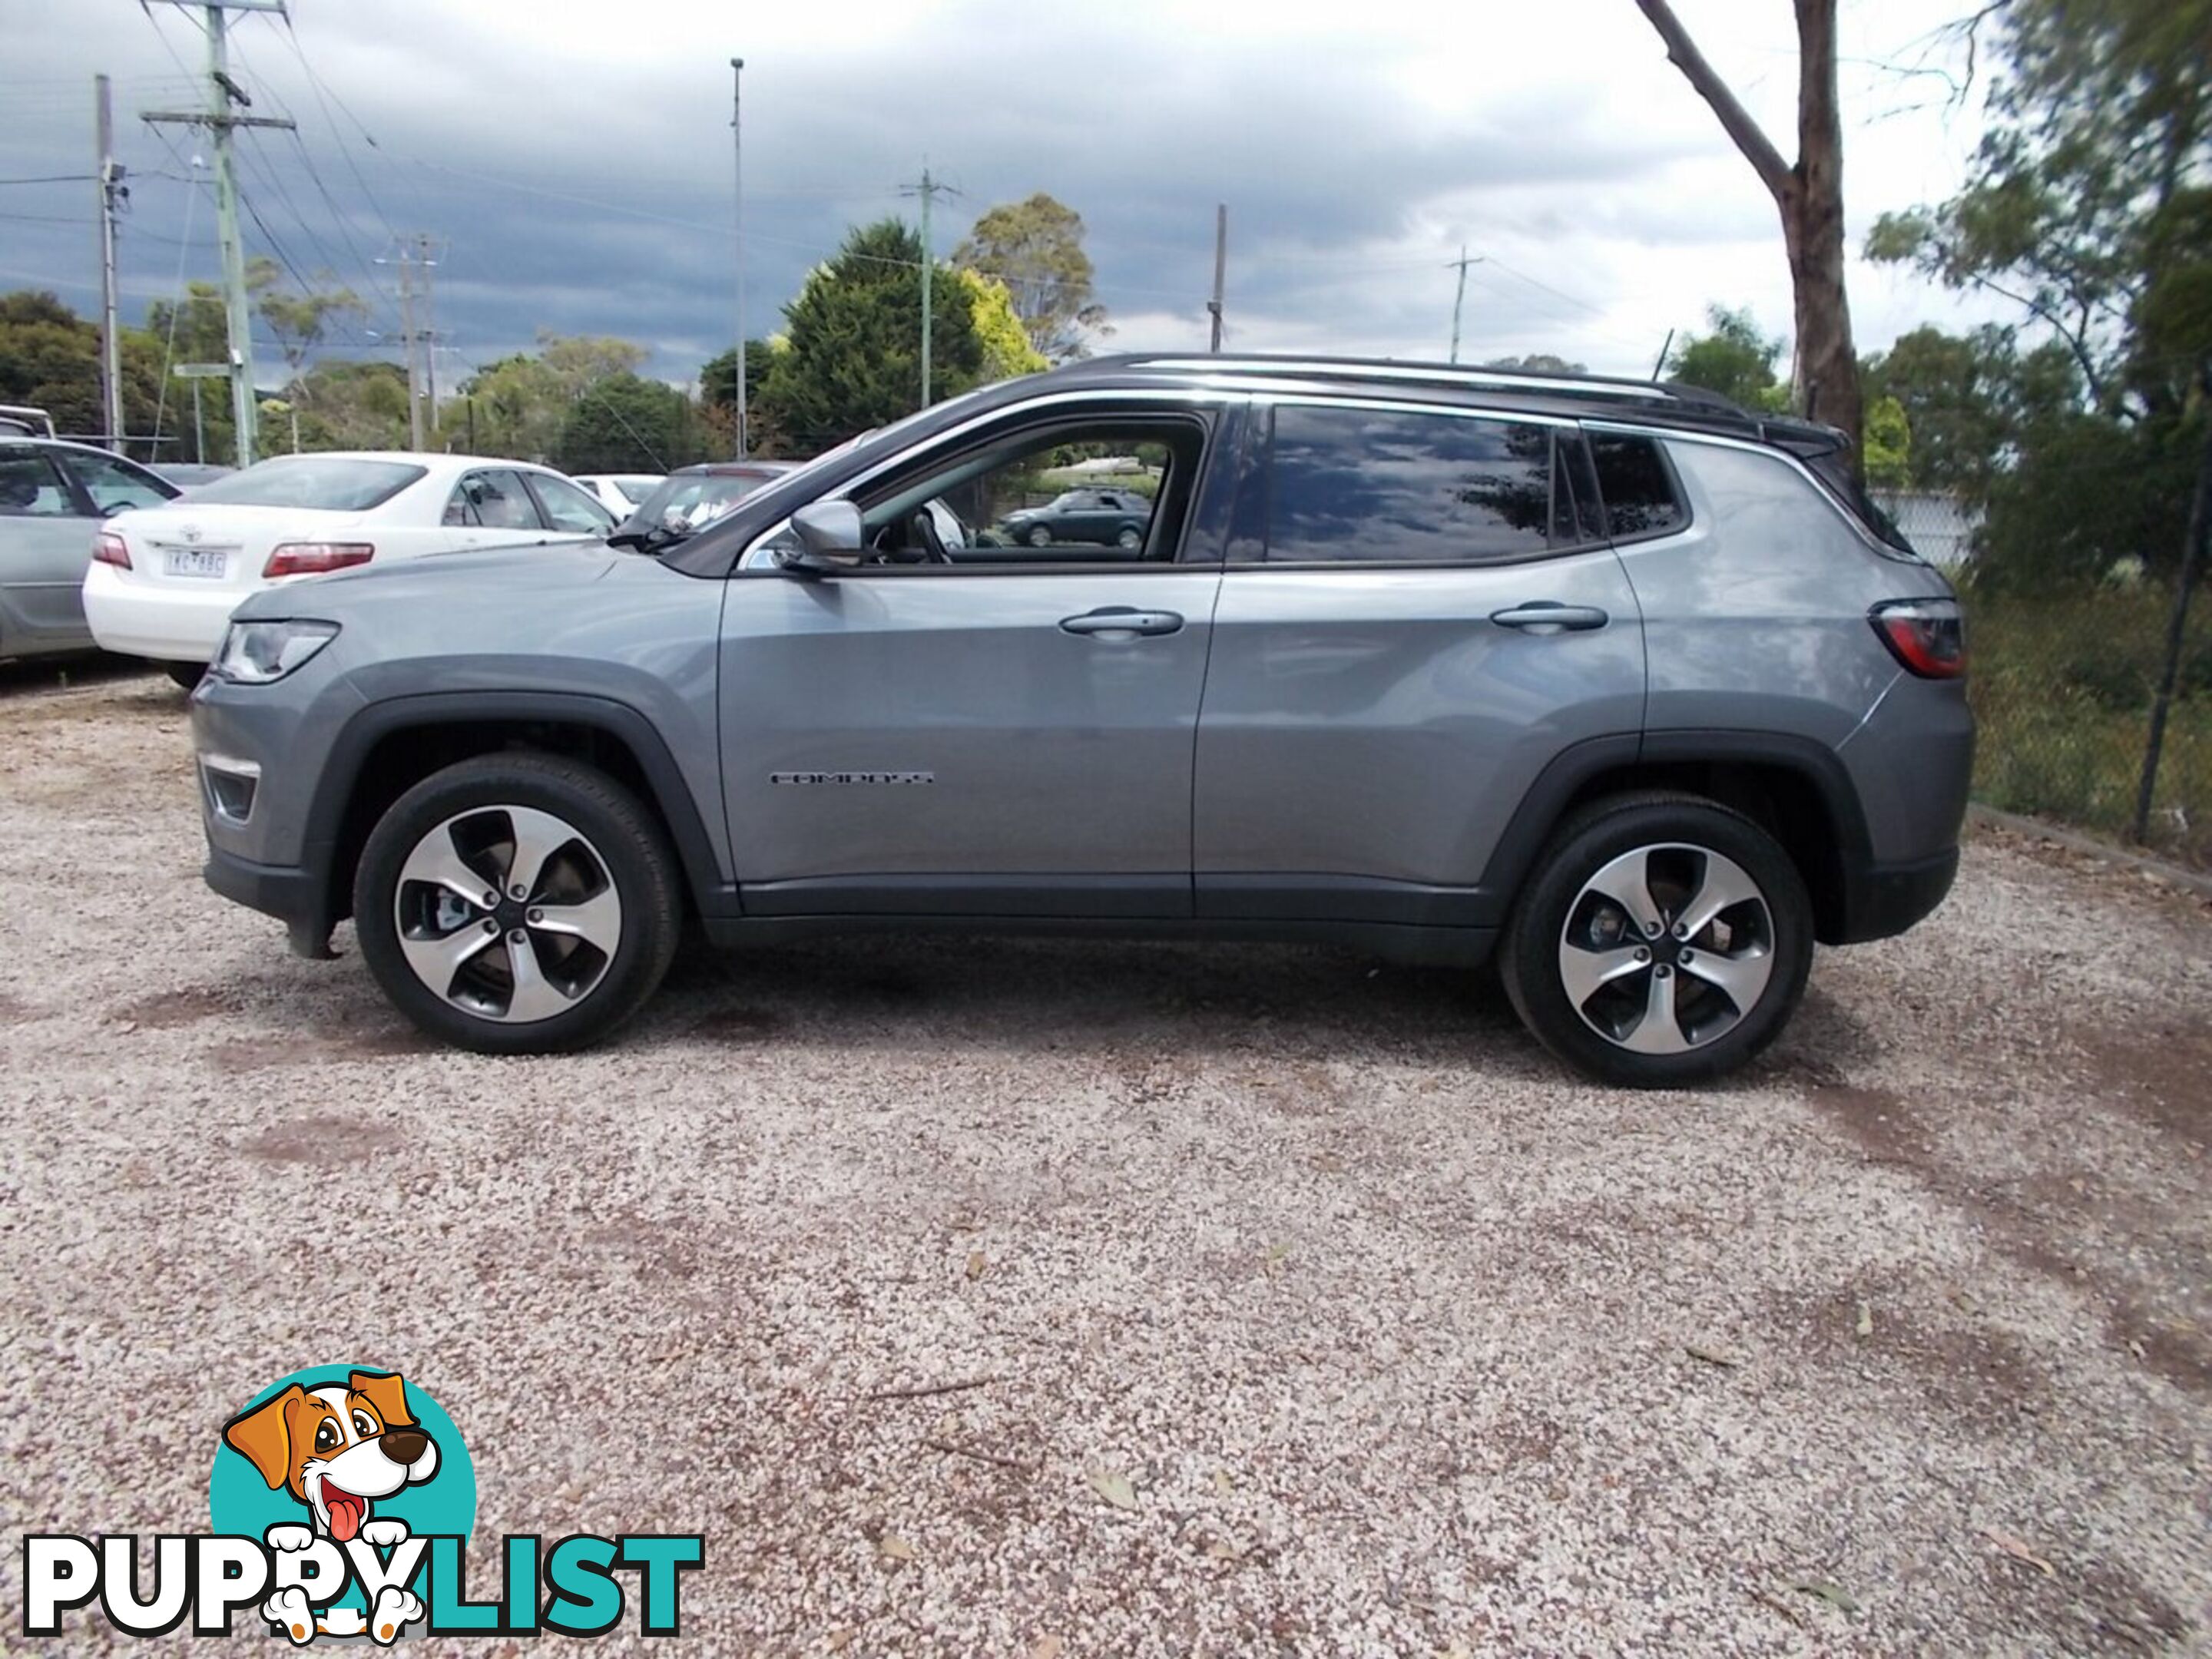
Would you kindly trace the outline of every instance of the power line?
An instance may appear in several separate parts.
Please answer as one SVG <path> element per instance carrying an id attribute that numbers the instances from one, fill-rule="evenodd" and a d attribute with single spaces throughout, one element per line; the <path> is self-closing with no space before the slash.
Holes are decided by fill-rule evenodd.
<path id="1" fill-rule="evenodd" d="M 281 14 L 283 40 L 299 64 L 357 187 L 388 237 L 396 238 L 399 234 L 376 199 L 331 113 L 332 103 L 345 113 L 370 149 L 391 160 L 374 137 L 334 88 L 331 88 L 314 69 L 297 36 L 289 11 Z M 410 191 L 416 195 L 418 210 L 422 206 L 420 193 Z M 428 213 L 418 212 L 418 219 L 428 219 Z"/>
<path id="2" fill-rule="evenodd" d="M 395 301 L 376 274 L 374 259 L 354 239 L 351 216 L 342 210 L 325 183 L 313 156 L 295 125 L 290 135 L 315 191 L 328 210 L 337 229 L 370 286 L 388 309 L 395 307 Z M 385 226 L 388 234 L 395 234 L 383 216 L 356 168 L 356 177 L 363 195 Z M 262 77 L 264 88 L 283 113 L 290 118 L 294 113 L 281 95 L 268 88 L 265 77 Z M 343 138 L 337 131 L 325 105 L 324 111 L 325 121 L 331 127 L 333 140 L 338 143 L 342 154 L 345 154 Z M 299 54 L 296 41 L 292 42 L 295 52 L 300 57 L 303 69 L 307 68 L 303 54 Z M 274 157 L 266 158 L 273 173 Z M 309 69 L 311 87 L 314 84 L 312 72 Z M 330 263 L 335 268 L 337 262 L 332 259 Z"/>

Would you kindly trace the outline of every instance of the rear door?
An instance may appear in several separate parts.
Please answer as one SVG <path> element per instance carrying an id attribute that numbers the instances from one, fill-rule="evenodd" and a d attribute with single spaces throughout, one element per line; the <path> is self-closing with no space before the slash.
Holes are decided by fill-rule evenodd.
<path id="1" fill-rule="evenodd" d="M 1574 742 L 1640 732 L 1646 665 L 1639 611 L 1620 562 L 1572 488 L 1582 470 L 1579 433 L 1571 422 L 1392 402 L 1281 398 L 1260 414 L 1266 459 L 1241 497 L 1219 602 L 1198 740 L 1193 835 L 1198 915 L 1493 926 L 1501 898 L 1480 888 L 1488 857 L 1523 794 L 1545 765 Z"/>
<path id="2" fill-rule="evenodd" d="M 445 509 L 443 522 L 450 535 L 438 538 L 439 549 L 505 545 L 544 539 L 546 527 L 535 501 L 517 471 L 503 469 L 474 469 L 459 479 Z M 410 551 L 433 550 L 428 545 Z"/>

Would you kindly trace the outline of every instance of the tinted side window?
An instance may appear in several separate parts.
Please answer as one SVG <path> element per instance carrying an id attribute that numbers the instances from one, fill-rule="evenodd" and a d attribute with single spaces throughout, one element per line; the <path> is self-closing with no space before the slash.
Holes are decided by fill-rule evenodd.
<path id="1" fill-rule="evenodd" d="M 1653 440 L 1591 433 L 1588 442 L 1597 476 L 1609 535 L 1616 538 L 1662 532 L 1680 528 L 1687 522 L 1687 512 L 1676 492 L 1671 472 Z"/>
<path id="2" fill-rule="evenodd" d="M 1287 405 L 1275 410 L 1267 559 L 1272 562 L 1466 562 L 1532 556 L 1554 546 L 1553 442 L 1548 427 L 1438 414 L 1380 411 L 1342 407 Z M 1559 543 L 1574 539 L 1571 521 L 1559 525 Z"/>

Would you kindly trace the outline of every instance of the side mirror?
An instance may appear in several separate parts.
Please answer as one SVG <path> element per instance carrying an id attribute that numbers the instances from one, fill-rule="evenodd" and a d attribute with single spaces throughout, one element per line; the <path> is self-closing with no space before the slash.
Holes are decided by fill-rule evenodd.
<path id="1" fill-rule="evenodd" d="M 865 528 L 860 507 L 848 500 L 824 500 L 808 504 L 792 514 L 790 525 L 800 544 L 798 549 L 781 556 L 782 568 L 801 575 L 821 576 L 858 567 L 863 552 Z"/>

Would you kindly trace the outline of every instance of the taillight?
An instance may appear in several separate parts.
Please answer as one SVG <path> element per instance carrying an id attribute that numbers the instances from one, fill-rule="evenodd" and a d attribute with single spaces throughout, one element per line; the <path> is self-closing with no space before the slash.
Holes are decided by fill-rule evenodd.
<path id="1" fill-rule="evenodd" d="M 106 564 L 123 569 L 132 569 L 132 563 L 126 543 L 121 536 L 113 532 L 103 531 L 97 534 L 94 545 L 92 556 L 94 562 Z"/>
<path id="2" fill-rule="evenodd" d="M 264 568 L 263 576 L 270 578 L 325 573 L 364 564 L 374 559 L 374 544 L 311 542 L 284 544 L 274 548 Z"/>
<path id="3" fill-rule="evenodd" d="M 1869 612 L 1869 621 L 1893 655 L 1910 672 L 1928 678 L 1958 678 L 1966 673 L 1966 663 L 1962 612 L 1956 599 L 1931 598 L 1882 602 Z"/>

